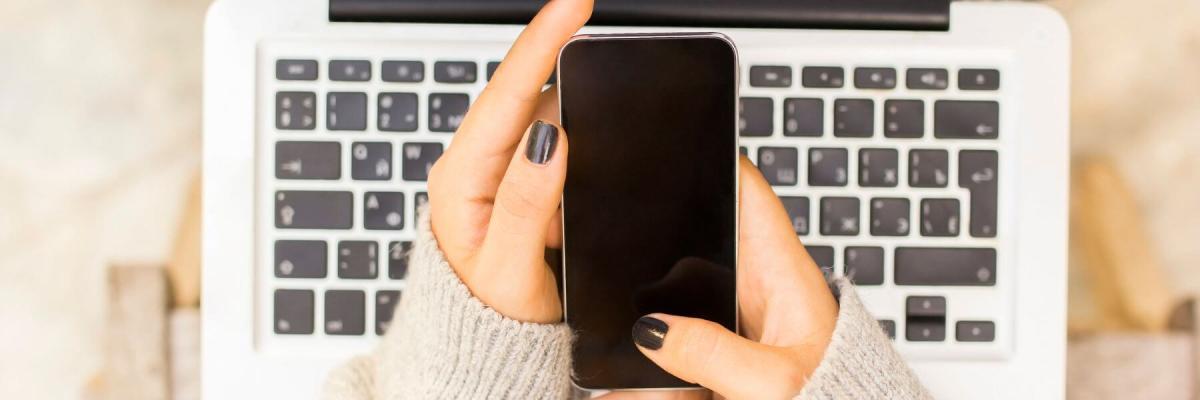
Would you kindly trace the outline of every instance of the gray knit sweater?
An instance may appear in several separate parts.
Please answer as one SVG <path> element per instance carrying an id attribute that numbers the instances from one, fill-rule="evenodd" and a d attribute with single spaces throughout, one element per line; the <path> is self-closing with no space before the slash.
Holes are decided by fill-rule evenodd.
<path id="1" fill-rule="evenodd" d="M 446 261 L 431 232 L 428 217 L 423 214 L 418 223 L 419 235 L 411 255 L 407 286 L 388 333 L 373 354 L 356 357 L 331 373 L 321 395 L 325 400 L 412 399 L 568 399 L 572 393 L 570 378 L 571 332 L 565 324 L 541 324 L 525 323 L 506 318 L 474 298 Z M 833 337 L 822 361 L 797 397 L 803 399 L 924 399 L 930 397 L 891 345 L 889 340 L 863 306 L 849 281 L 837 280 L 834 287 L 839 294 L 840 309 Z"/>

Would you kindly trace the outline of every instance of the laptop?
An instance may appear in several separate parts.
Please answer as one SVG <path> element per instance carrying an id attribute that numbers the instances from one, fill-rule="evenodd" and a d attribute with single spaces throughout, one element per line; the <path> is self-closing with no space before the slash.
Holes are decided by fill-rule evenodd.
<path id="1" fill-rule="evenodd" d="M 934 0 L 792 0 L 598 0 L 587 32 L 719 31 L 733 38 L 741 51 L 740 148 L 762 170 L 785 204 L 797 234 L 826 273 L 852 277 L 869 309 L 923 382 L 939 398 L 1052 398 L 1064 396 L 1068 150 L 1068 31 L 1057 13 L 1039 4 Z M 387 329 L 395 305 L 405 294 L 406 252 L 413 242 L 416 209 L 426 200 L 427 170 L 454 139 L 454 132 L 518 33 L 543 2 L 535 0 L 216 0 L 205 25 L 203 253 L 203 394 L 205 398 L 314 398 L 329 371 L 353 355 L 369 351 Z"/>

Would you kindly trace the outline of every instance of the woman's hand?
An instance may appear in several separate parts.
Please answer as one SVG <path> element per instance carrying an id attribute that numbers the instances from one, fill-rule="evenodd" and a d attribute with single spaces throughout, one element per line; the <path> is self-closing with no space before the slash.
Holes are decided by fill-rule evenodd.
<path id="1" fill-rule="evenodd" d="M 819 364 L 831 339 L 839 310 L 820 270 L 807 253 L 795 234 L 782 204 L 758 170 L 744 157 L 741 162 L 740 248 L 737 275 L 737 286 L 742 337 L 715 323 L 698 319 L 653 313 L 640 319 L 634 328 L 634 337 L 642 353 L 667 371 L 684 380 L 699 384 L 726 398 L 739 399 L 783 399 L 795 396 Z M 613 398 L 704 398 L 704 392 L 668 392 L 664 393 L 617 393 Z"/>
<path id="2" fill-rule="evenodd" d="M 506 317 L 526 322 L 549 323 L 561 320 L 562 312 L 555 278 L 544 260 L 545 247 L 557 247 L 560 237 L 557 221 L 566 169 L 567 139 L 557 122 L 557 97 L 541 93 L 543 86 L 554 67 L 559 49 L 590 17 L 593 2 L 589 0 L 556 0 L 548 3 L 519 36 L 486 88 L 472 106 L 448 150 L 431 169 L 429 189 L 432 230 L 449 263 L 474 296 Z"/>

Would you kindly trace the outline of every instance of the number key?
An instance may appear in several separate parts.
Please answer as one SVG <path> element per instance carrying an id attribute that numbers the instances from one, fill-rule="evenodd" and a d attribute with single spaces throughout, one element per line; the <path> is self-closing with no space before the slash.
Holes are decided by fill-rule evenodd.
<path id="1" fill-rule="evenodd" d="M 378 129 L 382 131 L 397 132 L 409 132 L 416 131 L 418 127 L 418 96 L 414 93 L 380 93 L 378 97 Z"/>
<path id="2" fill-rule="evenodd" d="M 343 131 L 361 131 L 366 129 L 367 121 L 367 97 L 365 93 L 349 92 L 329 92 L 327 96 L 327 117 L 326 124 L 328 130 Z"/>
<path id="3" fill-rule="evenodd" d="M 822 99 L 810 98 L 790 98 L 784 100 L 784 136 L 815 137 L 822 136 L 824 129 L 824 103 Z"/>
<path id="4" fill-rule="evenodd" d="M 773 100 L 769 98 L 751 97 L 745 97 L 740 99 L 739 105 L 740 111 L 739 130 L 741 136 L 750 137 L 763 137 L 770 136 L 773 132 L 773 124 L 774 120 L 773 111 Z"/>
<path id="5" fill-rule="evenodd" d="M 461 124 L 468 110 L 470 101 L 468 94 L 450 93 L 434 93 L 429 95 L 429 120 L 428 122 L 429 130 L 435 132 L 455 132 Z"/>

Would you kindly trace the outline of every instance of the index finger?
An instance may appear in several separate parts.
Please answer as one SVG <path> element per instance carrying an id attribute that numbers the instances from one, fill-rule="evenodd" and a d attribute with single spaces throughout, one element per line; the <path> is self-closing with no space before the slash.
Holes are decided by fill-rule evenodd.
<path id="1" fill-rule="evenodd" d="M 518 37 L 487 86 L 473 105 L 455 139 L 453 146 L 471 159 L 490 158 L 497 155 L 503 155 L 497 160 L 501 166 L 506 165 L 513 148 L 527 126 L 547 78 L 554 68 L 559 50 L 584 24 L 591 15 L 593 0 L 554 0 L 547 3 Z"/>

